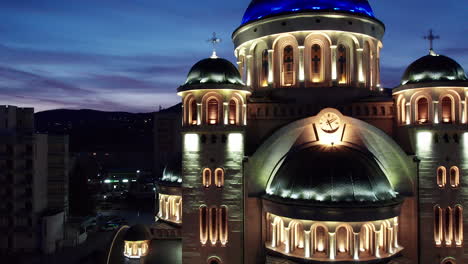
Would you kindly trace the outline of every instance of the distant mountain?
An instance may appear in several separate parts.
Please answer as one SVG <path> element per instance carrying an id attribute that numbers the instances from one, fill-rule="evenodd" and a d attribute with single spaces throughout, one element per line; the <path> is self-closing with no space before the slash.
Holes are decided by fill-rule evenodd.
<path id="1" fill-rule="evenodd" d="M 36 131 L 40 133 L 59 134 L 63 134 L 70 135 L 70 152 L 148 152 L 152 151 L 153 145 L 153 113 L 144 113 L 110 112 L 91 110 L 75 110 L 60 109 L 35 113 L 35 123 Z"/>

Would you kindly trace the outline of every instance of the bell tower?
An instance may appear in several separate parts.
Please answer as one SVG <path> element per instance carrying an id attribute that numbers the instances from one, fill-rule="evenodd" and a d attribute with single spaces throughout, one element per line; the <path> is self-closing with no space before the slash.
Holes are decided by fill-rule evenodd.
<path id="1" fill-rule="evenodd" d="M 214 51 L 213 56 L 196 63 L 190 71 L 186 83 L 178 88 L 178 93 L 182 98 L 183 109 L 182 132 L 182 166 L 183 225 L 182 229 L 183 245 L 183 263 L 210 263 L 237 264 L 243 262 L 244 188 L 243 169 L 244 147 L 244 130 L 247 123 L 246 116 L 246 103 L 247 97 L 250 93 L 248 89 L 243 83 L 236 67 L 226 60 L 218 57 Z M 217 44 L 219 39 L 214 36 Z"/>

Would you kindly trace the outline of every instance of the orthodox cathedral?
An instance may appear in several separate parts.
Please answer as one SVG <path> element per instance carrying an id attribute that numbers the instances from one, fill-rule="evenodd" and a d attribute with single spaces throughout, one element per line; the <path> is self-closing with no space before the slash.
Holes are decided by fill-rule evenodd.
<path id="1" fill-rule="evenodd" d="M 155 225 L 124 227 L 117 233 L 109 252 L 108 263 L 195 263 L 199 264 L 314 263 L 410 263 L 459 264 L 468 263 L 468 247 L 463 243 L 468 222 L 464 223 L 464 208 L 468 206 L 468 88 L 468 81 L 464 70 L 457 62 L 430 49 L 429 54 L 418 59 L 407 68 L 399 86 L 391 90 L 382 88 L 380 81 L 380 58 L 385 25 L 375 17 L 367 0 L 253 0 L 246 10 L 241 26 L 234 31 L 232 37 L 235 47 L 237 66 L 215 54 L 195 64 L 188 74 L 187 81 L 177 89 L 181 104 L 178 120 L 182 151 L 170 160 L 157 184 Z"/>

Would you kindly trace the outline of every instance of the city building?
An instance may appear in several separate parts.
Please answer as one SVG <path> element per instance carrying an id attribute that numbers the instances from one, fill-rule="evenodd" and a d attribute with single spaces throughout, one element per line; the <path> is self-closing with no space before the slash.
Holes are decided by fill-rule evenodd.
<path id="1" fill-rule="evenodd" d="M 151 228 L 152 242 L 142 243 L 141 263 L 162 263 L 152 254 L 163 249 L 166 256 L 181 254 L 176 263 L 236 264 L 243 263 L 426 263 L 456 264 L 468 262 L 464 241 L 467 224 L 464 220 L 464 209 L 468 204 L 463 185 L 468 184 L 468 140 L 467 111 L 468 80 L 462 67 L 452 59 L 436 53 L 431 47 L 429 54 L 416 61 L 408 67 L 399 86 L 392 90 L 384 89 L 380 82 L 380 57 L 385 27 L 374 15 L 367 0 L 292 1 L 253 0 L 246 11 L 241 25 L 232 35 L 238 67 L 216 55 L 198 62 L 191 69 L 185 83 L 176 90 L 182 103 L 180 139 L 182 143 L 181 155 L 169 162 L 158 182 L 156 228 Z M 180 233 L 179 244 L 169 248 L 157 236 L 157 226 L 162 223 L 168 224 L 174 234 Z M 128 258 L 129 251 L 121 249 L 126 242 L 117 235 L 116 244 L 109 254 L 116 259 Z M 432 31 L 428 38 L 433 41 Z M 213 44 L 220 41 L 214 37 Z"/>
<path id="2" fill-rule="evenodd" d="M 0 194 L 3 201 L 0 205 L 0 228 L 4 235 L 0 239 L 0 252 L 12 254 L 22 252 L 37 252 L 52 253 L 59 247 L 64 235 L 64 224 L 68 208 L 68 169 L 67 165 L 68 155 L 68 137 L 52 136 L 34 133 L 34 108 L 20 108 L 6 105 L 0 107 L 0 179 L 2 183 L 0 187 Z"/>

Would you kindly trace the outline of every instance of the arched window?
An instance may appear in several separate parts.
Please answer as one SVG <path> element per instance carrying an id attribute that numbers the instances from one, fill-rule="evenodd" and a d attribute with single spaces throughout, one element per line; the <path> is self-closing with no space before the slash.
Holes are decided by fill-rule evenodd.
<path id="1" fill-rule="evenodd" d="M 442 115 L 442 122 L 445 123 L 452 123 L 453 121 L 452 111 L 453 107 L 451 98 L 447 96 L 443 98 L 441 103 Z"/>
<path id="2" fill-rule="evenodd" d="M 210 241 L 212 245 L 216 245 L 218 238 L 218 221 L 217 208 L 213 207 L 210 210 L 209 229 L 209 231 Z"/>
<path id="3" fill-rule="evenodd" d="M 232 125 L 238 124 L 238 111 L 237 102 L 233 99 L 231 99 L 229 103 L 229 124 Z"/>
<path id="4" fill-rule="evenodd" d="M 207 168 L 206 167 L 203 171 L 202 176 L 203 186 L 207 188 L 210 187 L 211 183 L 212 172 L 211 169 Z"/>
<path id="5" fill-rule="evenodd" d="M 208 101 L 207 110 L 207 118 L 208 124 L 213 125 L 215 125 L 219 123 L 219 116 L 218 118 L 219 112 L 219 108 L 218 101 L 215 99 L 213 98 Z"/>
<path id="6" fill-rule="evenodd" d="M 222 205 L 219 211 L 219 222 L 220 220 L 219 228 L 220 243 L 224 246 L 227 244 L 228 240 L 228 224 L 227 207 Z"/>
<path id="7" fill-rule="evenodd" d="M 284 240 L 284 223 L 281 217 L 275 217 L 272 224 L 271 233 L 272 231 L 271 238 L 271 244 L 273 248 L 281 246 Z"/>
<path id="8" fill-rule="evenodd" d="M 460 181 L 460 175 L 459 168 L 456 166 L 452 166 L 450 169 L 450 185 L 452 188 L 456 188 L 459 187 Z"/>
<path id="9" fill-rule="evenodd" d="M 429 120 L 429 104 L 427 99 L 425 98 L 420 98 L 417 102 L 417 118 L 416 116 L 417 123 L 422 124 L 427 123 Z"/>
<path id="10" fill-rule="evenodd" d="M 221 168 L 217 168 L 215 171 L 215 186 L 219 188 L 224 186 L 224 170 Z"/>
<path id="11" fill-rule="evenodd" d="M 347 56 L 347 48 L 342 44 L 341 43 L 338 47 L 337 66 L 337 71 L 338 83 L 341 84 L 346 84 L 348 81 L 347 69 L 348 65 Z"/>
<path id="12" fill-rule="evenodd" d="M 208 211 L 207 207 L 203 205 L 199 208 L 200 234 L 200 241 L 202 245 L 205 245 L 207 243 L 208 237 Z"/>
<path id="13" fill-rule="evenodd" d="M 463 243 L 463 210 L 462 206 L 458 205 L 454 207 L 454 230 L 455 242 L 457 247 L 461 247 Z"/>
<path id="14" fill-rule="evenodd" d="M 192 125 L 197 125 L 197 114 L 198 116 L 197 109 L 197 104 L 195 99 L 193 99 L 190 101 L 189 114 L 189 124 Z"/>
<path id="15" fill-rule="evenodd" d="M 446 168 L 443 166 L 441 166 L 437 168 L 437 184 L 440 188 L 444 188 L 446 184 Z"/>
<path id="16" fill-rule="evenodd" d="M 336 249 L 338 256 L 349 255 L 350 255 L 351 251 L 351 234 L 346 226 L 342 226 L 337 229 L 336 234 Z"/>
<path id="17" fill-rule="evenodd" d="M 261 76 L 260 80 L 260 84 L 263 88 L 264 87 L 268 86 L 269 70 L 269 61 L 268 57 L 269 57 L 267 48 L 262 53 Z"/>
<path id="18" fill-rule="evenodd" d="M 304 248 L 304 228 L 302 223 L 297 221 L 291 221 L 289 225 L 290 233 L 290 248 L 291 252 L 294 252 L 297 248 L 302 249 Z"/>
<path id="19" fill-rule="evenodd" d="M 445 243 L 447 246 L 451 246 L 453 241 L 453 212 L 451 207 L 447 207 L 444 211 L 444 235 Z"/>
<path id="20" fill-rule="evenodd" d="M 323 226 L 317 226 L 314 231 L 314 246 L 315 252 L 322 253 L 327 253 L 328 243 L 328 230 Z"/>
<path id="21" fill-rule="evenodd" d="M 289 45 L 284 48 L 283 53 L 282 78 L 283 84 L 283 86 L 290 86 L 294 85 L 295 77 L 294 71 L 295 67 L 294 62 L 294 51 L 293 46 Z"/>
<path id="22" fill-rule="evenodd" d="M 311 48 L 311 68 L 310 66 L 311 73 L 310 71 L 311 81 L 314 83 L 318 83 L 322 81 L 322 70 L 323 72 L 322 65 L 322 49 L 320 45 L 316 44 L 313 44 Z"/>
<path id="23" fill-rule="evenodd" d="M 439 246 L 440 246 L 442 242 L 443 224 L 443 216 L 442 209 L 438 205 L 434 207 L 434 240 L 436 245 Z"/>
<path id="24" fill-rule="evenodd" d="M 371 255 L 371 249 L 374 242 L 372 241 L 374 240 L 373 231 L 372 227 L 368 224 L 367 224 L 363 226 L 362 227 L 359 234 L 359 255 L 367 256 Z"/>

